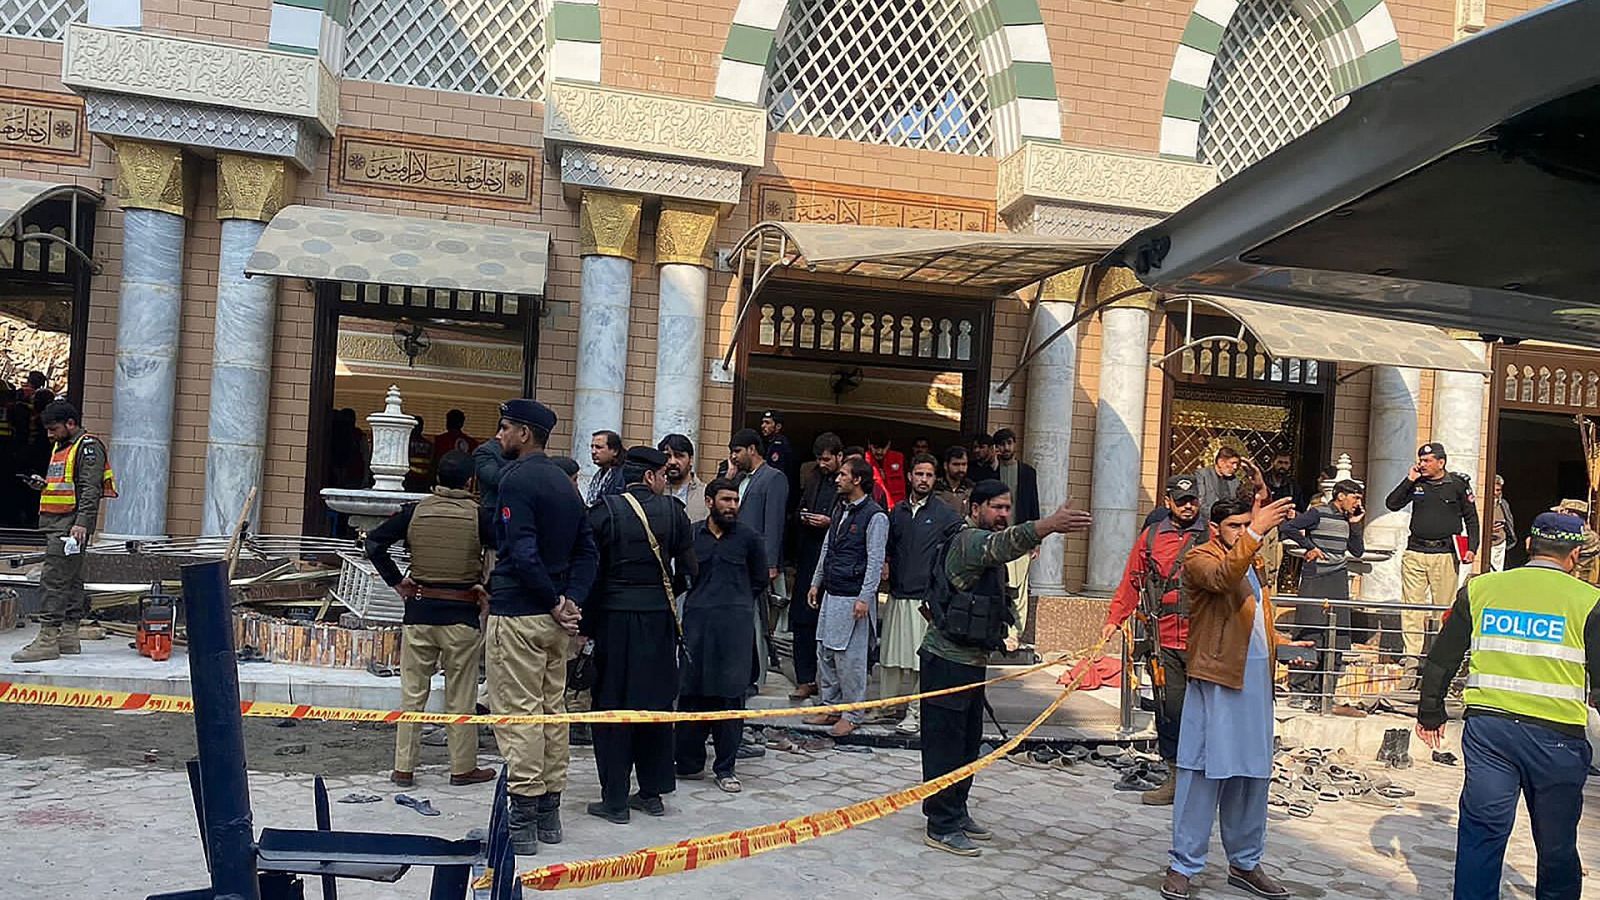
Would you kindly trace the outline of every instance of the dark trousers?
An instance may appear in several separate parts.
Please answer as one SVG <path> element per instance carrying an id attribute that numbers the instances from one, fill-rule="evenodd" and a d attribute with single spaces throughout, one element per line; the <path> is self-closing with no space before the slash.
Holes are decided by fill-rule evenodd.
<path id="1" fill-rule="evenodd" d="M 737 752 L 741 743 L 743 721 L 735 719 L 715 722 L 680 722 L 675 725 L 675 753 L 677 774 L 692 775 L 703 771 L 706 763 L 706 741 L 709 733 L 714 746 L 713 774 L 719 778 L 733 777 Z M 741 697 L 680 696 L 679 711 L 709 711 L 743 709 L 746 701 Z"/>
<path id="2" fill-rule="evenodd" d="M 592 728 L 593 746 L 603 801 L 608 808 L 618 810 L 626 808 L 630 790 L 630 773 L 636 772 L 640 795 L 648 797 L 673 792 L 676 782 L 673 767 L 673 726 L 669 724 L 636 724 L 630 725 L 594 724 Z"/>
<path id="3" fill-rule="evenodd" d="M 41 575 L 42 609 L 40 618 L 43 625 L 59 627 L 64 622 L 78 623 L 87 613 L 88 601 L 84 586 L 85 553 L 82 549 L 74 555 L 65 554 L 63 541 L 67 533 L 48 533 L 46 553 Z"/>
<path id="4" fill-rule="evenodd" d="M 1181 722 L 1187 682 L 1187 652 L 1163 647 L 1158 652 L 1159 662 L 1163 670 L 1165 680 L 1164 687 L 1156 688 L 1156 707 L 1155 711 L 1158 751 L 1162 759 L 1170 761 L 1175 760 L 1177 756 Z"/>
<path id="5" fill-rule="evenodd" d="M 816 622 L 795 622 L 791 617 L 791 627 L 794 645 L 793 654 L 796 681 L 797 685 L 817 684 Z"/>
<path id="6" fill-rule="evenodd" d="M 984 688 L 970 690 L 920 701 L 922 737 L 921 748 L 923 779 L 929 781 L 978 759 L 981 744 L 984 706 Z M 972 779 L 968 777 L 924 800 L 923 811 L 928 820 L 927 830 L 930 835 L 948 835 L 960 830 L 959 825 L 968 815 L 967 803 Z M 920 689 L 925 692 L 983 681 L 986 673 L 985 667 L 957 663 L 926 652 L 921 652 Z"/>
<path id="7" fill-rule="evenodd" d="M 1582 871 L 1576 845 L 1577 827 L 1583 810 L 1583 790 L 1593 752 L 1585 738 L 1569 736 L 1543 726 L 1485 714 L 1467 717 L 1462 744 L 1466 776 L 1460 800 L 1454 900 L 1499 900 L 1504 856 L 1516 814 L 1519 794 L 1525 797 L 1538 858 L 1536 900 L 1578 900 L 1582 893 Z"/>

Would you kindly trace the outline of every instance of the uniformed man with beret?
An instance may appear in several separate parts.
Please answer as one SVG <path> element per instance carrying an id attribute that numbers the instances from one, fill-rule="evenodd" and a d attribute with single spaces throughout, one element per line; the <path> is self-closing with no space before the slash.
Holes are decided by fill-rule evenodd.
<path id="1" fill-rule="evenodd" d="M 595 679 L 592 708 L 672 711 L 677 697 L 680 630 L 674 599 L 697 569 L 692 527 L 682 502 L 665 495 L 667 457 L 654 447 L 640 446 L 627 450 L 622 468 L 625 491 L 600 498 L 587 513 L 601 561 L 582 630 L 594 640 Z M 662 796 L 675 788 L 672 724 L 596 724 L 591 730 L 602 799 L 588 805 L 587 812 L 618 824 L 629 822 L 631 808 L 652 816 L 665 815 Z M 637 774 L 638 792 L 630 797 L 630 774 Z"/>
<path id="2" fill-rule="evenodd" d="M 1479 545 L 1479 523 L 1473 493 L 1466 476 L 1446 471 L 1446 448 L 1436 441 L 1423 444 L 1417 452 L 1418 462 L 1410 468 L 1405 479 L 1386 497 L 1386 507 L 1396 513 L 1411 505 L 1410 535 L 1402 559 L 1402 601 L 1406 604 L 1446 606 L 1452 605 L 1459 581 L 1454 538 L 1465 529 L 1468 546 L 1460 561 L 1470 566 Z M 1406 669 L 1416 671 L 1421 658 L 1429 616 L 1426 610 L 1401 614 Z"/>
<path id="3" fill-rule="evenodd" d="M 506 464 L 501 474 L 495 523 L 497 560 L 490 579 L 489 615 L 485 634 L 488 701 L 493 713 L 518 715 L 562 713 L 570 637 L 576 632 L 595 577 L 598 558 L 584 505 L 568 478 L 544 452 L 558 418 L 549 408 L 529 398 L 504 402 L 497 436 Z M 495 726 L 497 744 L 506 760 L 510 806 L 508 821 L 513 849 L 518 856 L 535 854 L 539 843 L 560 843 L 562 836 L 559 808 L 569 769 L 568 727 L 564 724 Z"/>
<path id="4" fill-rule="evenodd" d="M 96 526 L 100 500 L 117 496 L 113 474 L 101 441 L 81 429 L 79 412 L 72 403 L 59 399 L 44 406 L 39 419 L 54 448 L 45 477 L 32 476 L 29 485 L 40 492 L 39 526 L 47 540 L 41 583 L 43 602 L 40 631 L 35 640 L 12 655 L 14 662 L 40 662 L 80 653 L 79 626 L 89 608 L 83 580 L 85 550 Z"/>

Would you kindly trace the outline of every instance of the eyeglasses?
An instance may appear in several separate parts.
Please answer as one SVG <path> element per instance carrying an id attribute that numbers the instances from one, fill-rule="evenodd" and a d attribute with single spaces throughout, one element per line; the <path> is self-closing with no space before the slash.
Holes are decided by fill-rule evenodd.
<path id="1" fill-rule="evenodd" d="M 1199 504 L 1199 498 L 1188 497 L 1180 499 L 1175 498 L 1171 499 L 1174 505 L 1179 506 L 1195 506 Z"/>

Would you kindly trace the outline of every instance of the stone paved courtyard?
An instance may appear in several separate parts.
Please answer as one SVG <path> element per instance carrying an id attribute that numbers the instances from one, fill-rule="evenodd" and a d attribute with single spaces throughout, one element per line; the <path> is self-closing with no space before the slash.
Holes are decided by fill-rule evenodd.
<path id="1" fill-rule="evenodd" d="M 831 893 L 860 897 L 1153 897 L 1165 857 L 1168 810 L 1140 807 L 1136 795 L 1116 792 L 1107 771 L 1089 768 L 1083 777 L 1000 762 L 978 777 L 973 812 L 998 833 L 981 860 L 961 860 L 922 846 L 922 818 L 912 809 L 834 837 L 697 873 L 586 890 L 592 899 L 667 896 L 813 898 Z M 24 753 L 0 753 L 0 869 L 7 877 L 7 900 L 104 897 L 141 898 L 153 891 L 201 886 L 205 874 L 186 781 L 165 749 L 156 763 L 140 764 L 136 752 L 92 757 L 69 748 L 53 756 L 47 739 Z M 1459 770 L 1422 763 L 1397 778 L 1419 794 L 1389 812 L 1346 802 L 1324 804 L 1306 821 L 1273 816 L 1268 862 L 1303 898 L 1447 897 Z M 579 748 L 566 804 L 567 842 L 537 858 L 545 863 L 613 853 L 847 804 L 918 780 L 918 757 L 909 751 L 778 753 L 739 765 L 747 790 L 739 796 L 722 795 L 708 782 L 684 782 L 669 802 L 665 820 L 636 815 L 631 826 L 614 826 L 578 812 L 597 792 L 589 751 Z M 329 771 L 333 799 L 360 788 L 383 794 L 379 804 L 333 804 L 334 827 L 458 836 L 486 823 L 489 787 L 450 788 L 436 764 L 424 767 L 413 795 L 430 798 L 443 815 L 429 819 L 392 803 L 395 792 L 378 772 Z M 293 773 L 297 765 L 310 770 L 320 757 L 287 756 L 267 750 L 251 779 L 256 825 L 312 827 L 311 776 Z M 1506 897 L 1531 897 L 1534 858 L 1526 824 L 1520 822 L 1509 857 Z M 425 896 L 425 876 L 414 872 L 396 885 L 342 884 L 341 897 L 412 898 Z M 1222 856 L 1217 846 L 1213 872 L 1199 880 L 1196 897 L 1240 897 L 1214 869 Z M 1586 859 L 1600 854 L 1594 826 L 1599 786 L 1590 789 L 1590 829 L 1581 838 Z M 94 713 L 95 729 L 114 736 L 128 717 Z M 378 757 L 388 746 L 381 730 L 357 732 Z M 187 720 L 141 717 L 139 726 L 167 723 L 185 735 Z M 442 762 L 442 750 L 427 747 L 425 759 Z M 1600 883 L 1592 882 L 1584 896 L 1600 897 Z"/>

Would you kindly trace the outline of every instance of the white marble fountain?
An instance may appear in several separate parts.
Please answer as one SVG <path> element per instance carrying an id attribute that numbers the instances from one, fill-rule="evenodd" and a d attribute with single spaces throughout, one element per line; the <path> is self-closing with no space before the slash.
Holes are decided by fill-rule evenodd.
<path id="1" fill-rule="evenodd" d="M 422 500 L 427 494 L 406 492 L 403 488 L 403 480 L 409 468 L 409 439 L 417 419 L 402 412 L 402 398 L 397 385 L 391 385 L 387 392 L 385 408 L 366 417 L 372 434 L 371 470 L 374 478 L 374 487 L 365 489 L 325 488 L 320 492 L 328 508 L 348 515 L 352 524 L 364 534 L 398 511 L 402 505 Z"/>

